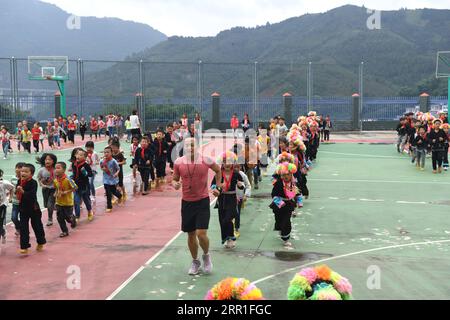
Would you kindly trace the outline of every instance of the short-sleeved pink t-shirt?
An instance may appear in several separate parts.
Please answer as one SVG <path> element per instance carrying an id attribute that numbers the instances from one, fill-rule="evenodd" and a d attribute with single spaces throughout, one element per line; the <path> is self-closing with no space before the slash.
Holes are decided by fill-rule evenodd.
<path id="1" fill-rule="evenodd" d="M 182 190 L 182 199 L 186 201 L 193 202 L 201 200 L 209 197 L 208 172 L 212 167 L 214 163 L 211 159 L 201 156 L 192 163 L 184 156 L 175 160 L 174 169 L 174 174 L 181 176 Z"/>

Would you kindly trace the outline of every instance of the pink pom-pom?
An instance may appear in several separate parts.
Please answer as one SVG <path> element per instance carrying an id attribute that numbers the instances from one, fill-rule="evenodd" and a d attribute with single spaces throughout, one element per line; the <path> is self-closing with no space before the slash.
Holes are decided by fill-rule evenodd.
<path id="1" fill-rule="evenodd" d="M 352 290 L 352 286 L 350 282 L 346 278 L 342 277 L 335 285 L 335 286 L 339 293 L 344 294 L 351 294 Z"/>
<path id="2" fill-rule="evenodd" d="M 300 275 L 306 278 L 309 283 L 311 284 L 315 282 L 317 278 L 317 274 L 315 270 L 312 268 L 305 268 L 299 272 Z"/>
<path id="3" fill-rule="evenodd" d="M 204 299 L 205 300 L 214 300 L 214 298 L 211 290 L 209 290 L 206 295 Z"/>

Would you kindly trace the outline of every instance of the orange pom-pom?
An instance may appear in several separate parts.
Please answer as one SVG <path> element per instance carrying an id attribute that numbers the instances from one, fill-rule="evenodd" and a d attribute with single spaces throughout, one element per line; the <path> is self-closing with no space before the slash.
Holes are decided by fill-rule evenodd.
<path id="1" fill-rule="evenodd" d="M 324 265 L 323 265 L 315 268 L 317 274 L 319 278 L 326 281 L 330 281 L 331 279 L 331 270 L 328 266 Z"/>

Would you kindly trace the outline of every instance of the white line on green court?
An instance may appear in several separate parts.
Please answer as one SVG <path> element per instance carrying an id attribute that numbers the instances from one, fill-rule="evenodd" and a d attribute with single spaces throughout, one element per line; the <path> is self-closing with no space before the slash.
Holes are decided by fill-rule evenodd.
<path id="1" fill-rule="evenodd" d="M 334 152 L 330 151 L 322 151 L 321 149 L 320 153 L 324 153 L 340 155 L 353 156 L 367 157 L 374 158 L 382 158 L 401 159 L 405 159 L 405 157 L 393 156 L 374 155 L 368 154 L 347 153 Z"/>
<path id="2" fill-rule="evenodd" d="M 299 269 L 309 266 L 326 262 L 339 259 L 357 255 L 362 254 L 385 250 L 391 249 L 395 249 L 405 247 L 425 245 L 429 245 L 441 243 L 450 243 L 450 240 L 438 240 L 436 241 L 431 241 L 412 243 L 399 245 L 395 245 L 370 249 L 341 255 L 323 259 L 311 262 L 292 268 L 287 269 L 285 270 L 268 276 L 257 280 L 251 283 L 256 284 L 274 278 L 280 275 L 294 271 L 299 271 Z"/>
<path id="3" fill-rule="evenodd" d="M 183 232 L 181 230 L 154 255 L 146 262 L 144 266 L 142 266 L 136 271 L 124 282 L 109 296 L 105 299 L 107 300 L 111 300 L 135 278 L 140 272 L 144 270 L 146 266 L 148 266 L 172 244 Z M 214 198 L 210 203 L 210 207 L 214 207 L 216 203 L 218 198 Z"/>
<path id="4" fill-rule="evenodd" d="M 310 178 L 312 179 L 308 179 L 308 181 L 329 182 L 340 182 L 361 183 L 387 183 L 408 184 L 423 184 L 444 185 L 450 185 L 450 182 L 441 182 L 433 180 L 433 181 L 414 181 L 386 180 L 372 180 L 360 179 L 362 180 L 354 179 L 328 179 L 314 178 Z"/>

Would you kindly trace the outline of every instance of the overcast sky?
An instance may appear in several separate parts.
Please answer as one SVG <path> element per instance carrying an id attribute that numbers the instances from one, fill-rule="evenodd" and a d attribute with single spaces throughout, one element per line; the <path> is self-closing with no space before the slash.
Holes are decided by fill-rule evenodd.
<path id="1" fill-rule="evenodd" d="M 291 17 L 298 16 L 308 13 L 320 13 L 347 4 L 352 4 L 380 10 L 393 10 L 401 8 L 427 8 L 450 9 L 450 0 L 368 0 L 364 1 L 352 0 L 258 0 L 41 0 L 58 6 L 68 12 L 80 16 L 115 17 L 147 24 L 169 36 L 179 35 L 184 36 L 214 36 L 219 32 L 236 26 L 253 27 L 266 24 L 267 22 L 276 23 Z"/>

